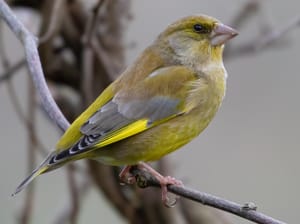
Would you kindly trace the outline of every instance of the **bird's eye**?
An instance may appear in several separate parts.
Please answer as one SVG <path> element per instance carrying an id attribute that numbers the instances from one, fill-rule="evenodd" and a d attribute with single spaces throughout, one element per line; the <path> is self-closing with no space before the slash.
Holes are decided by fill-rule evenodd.
<path id="1" fill-rule="evenodd" d="M 194 25 L 194 30 L 199 33 L 202 33 L 204 31 L 204 27 L 200 24 L 198 24 L 198 23 Z"/>
<path id="2" fill-rule="evenodd" d="M 206 33 L 206 30 L 203 25 L 199 24 L 195 24 L 194 27 L 193 27 L 196 32 L 201 33 Z"/>

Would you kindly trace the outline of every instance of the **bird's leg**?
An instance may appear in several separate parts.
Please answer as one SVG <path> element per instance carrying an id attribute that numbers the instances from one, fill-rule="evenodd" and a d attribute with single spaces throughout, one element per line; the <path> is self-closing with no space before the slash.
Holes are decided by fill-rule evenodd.
<path id="1" fill-rule="evenodd" d="M 177 196 L 173 202 L 170 202 L 170 200 L 168 196 L 168 192 L 167 185 L 172 185 L 183 186 L 183 184 L 181 181 L 169 176 L 163 176 L 149 165 L 143 162 L 138 163 L 138 167 L 147 171 L 155 177 L 159 182 L 161 186 L 162 194 L 162 200 L 163 204 L 167 207 L 172 207 L 176 204 L 177 200 L 179 197 Z"/>
<path id="2" fill-rule="evenodd" d="M 172 177 L 168 176 L 163 176 L 158 172 L 146 163 L 142 162 L 139 162 L 137 166 L 138 169 L 143 169 L 150 173 L 150 174 L 158 180 L 161 186 L 162 194 L 162 200 L 163 204 L 167 207 L 172 207 L 176 204 L 177 200 L 179 198 L 177 195 L 174 201 L 170 202 L 170 200 L 168 196 L 168 192 L 167 185 L 172 185 L 183 186 L 182 182 Z M 124 183 L 130 184 L 134 184 L 136 181 L 135 177 L 130 173 L 130 171 L 133 166 L 127 165 L 122 170 L 119 175 L 120 180 Z"/>
<path id="3" fill-rule="evenodd" d="M 135 178 L 130 172 L 130 168 L 131 170 L 132 166 L 128 165 L 124 167 L 121 171 L 119 175 L 119 177 L 122 183 L 133 184 L 135 183 Z"/>

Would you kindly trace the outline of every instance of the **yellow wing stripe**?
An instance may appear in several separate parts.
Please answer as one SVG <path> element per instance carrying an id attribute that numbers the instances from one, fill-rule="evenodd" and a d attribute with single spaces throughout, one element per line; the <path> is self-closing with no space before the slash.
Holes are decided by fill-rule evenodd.
<path id="1" fill-rule="evenodd" d="M 134 122 L 112 133 L 107 135 L 101 142 L 95 145 L 96 148 L 100 148 L 116 142 L 121 140 L 139 133 L 144 131 L 149 128 L 147 119 L 143 119 Z"/>
<path id="2" fill-rule="evenodd" d="M 92 148 L 94 149 L 103 147 L 119 141 L 134 135 L 142 132 L 157 125 L 162 123 L 179 115 L 180 114 L 176 114 L 161 120 L 155 122 L 150 125 L 148 124 L 149 120 L 147 119 L 142 119 L 134 122 L 110 134 L 109 134 L 97 144 Z"/>
<path id="3" fill-rule="evenodd" d="M 80 132 L 80 128 L 94 113 L 112 98 L 113 94 L 112 86 L 110 84 L 103 92 L 80 116 L 76 119 L 66 131 L 58 142 L 56 146 L 56 150 L 59 152 L 69 148 L 73 145 L 82 137 L 82 133 Z"/>

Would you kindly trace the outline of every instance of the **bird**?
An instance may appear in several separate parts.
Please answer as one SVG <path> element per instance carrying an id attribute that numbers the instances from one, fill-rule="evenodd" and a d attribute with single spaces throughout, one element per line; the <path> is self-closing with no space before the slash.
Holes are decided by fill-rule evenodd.
<path id="1" fill-rule="evenodd" d="M 223 61 L 223 52 L 225 43 L 239 34 L 236 30 L 214 18 L 206 15 L 201 14 L 184 17 L 169 25 L 137 58 L 115 81 L 111 83 L 80 116 L 68 128 L 57 143 L 55 148 L 37 168 L 18 186 L 13 195 L 21 191 L 35 178 L 40 175 L 58 168 L 70 162 L 82 159 L 92 159 L 108 165 L 124 167 L 120 174 L 120 179 L 125 182 L 129 182 L 133 179 L 129 171 L 134 165 L 149 172 L 159 181 L 162 191 L 162 200 L 164 204 L 168 205 L 167 185 L 182 185 L 181 181 L 169 176 L 163 176 L 153 169 L 148 163 L 159 159 L 183 146 L 199 135 L 206 128 L 217 112 L 225 95 L 227 74 Z"/>

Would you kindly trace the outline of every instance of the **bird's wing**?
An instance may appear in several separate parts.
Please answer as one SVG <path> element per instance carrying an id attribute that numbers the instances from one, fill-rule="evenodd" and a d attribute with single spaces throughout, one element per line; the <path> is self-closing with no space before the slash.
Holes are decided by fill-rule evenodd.
<path id="1" fill-rule="evenodd" d="M 187 82 L 195 80 L 196 76 L 190 69 L 180 66 L 174 66 L 159 69 L 152 73 L 143 81 L 131 88 L 118 91 L 114 98 L 103 106 L 88 119 L 86 123 L 81 126 L 80 131 L 85 137 L 85 141 L 81 141 L 83 148 L 89 147 L 95 143 L 98 147 L 102 147 L 108 145 L 146 130 L 152 127 L 163 120 L 169 119 L 182 113 L 183 109 L 182 106 L 185 100 L 188 87 Z"/>
<path id="2" fill-rule="evenodd" d="M 128 89 L 122 89 L 116 93 L 114 97 L 108 101 L 89 117 L 84 124 L 80 127 L 81 137 L 76 143 L 66 150 L 62 150 L 57 154 L 54 162 L 65 158 L 73 154 L 79 154 L 103 147 L 144 131 L 158 124 L 181 114 L 185 112 L 184 107 L 186 98 L 190 86 L 188 85 L 198 77 L 189 69 L 182 66 L 171 66 L 169 67 L 161 68 L 150 74 L 147 78 Z"/>

